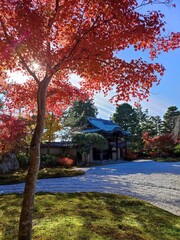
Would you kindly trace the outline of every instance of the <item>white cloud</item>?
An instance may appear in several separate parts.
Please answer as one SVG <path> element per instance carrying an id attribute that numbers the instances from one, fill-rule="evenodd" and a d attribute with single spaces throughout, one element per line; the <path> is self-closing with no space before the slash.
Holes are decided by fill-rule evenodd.
<path id="1" fill-rule="evenodd" d="M 100 94 L 96 94 L 94 99 L 95 103 L 95 104 L 98 108 L 98 117 L 106 119 L 109 119 L 112 114 L 115 110 L 115 105 L 109 102 L 110 97 L 110 93 L 106 98 L 103 94 L 104 93 L 98 93 Z"/>
<path id="2" fill-rule="evenodd" d="M 175 104 L 173 104 L 170 99 L 164 98 L 160 95 L 161 96 L 155 95 L 151 95 L 148 102 L 146 101 L 142 101 L 141 106 L 142 104 L 143 109 L 147 109 L 149 110 L 149 114 L 152 115 L 159 115 L 161 117 L 164 115 L 167 110 L 168 107 L 173 105 L 177 105 Z"/>
<path id="3" fill-rule="evenodd" d="M 157 115 L 161 117 L 162 117 L 167 110 L 168 107 L 174 105 L 176 105 L 171 102 L 171 100 L 169 99 L 162 98 L 162 96 L 156 95 L 151 95 L 148 102 L 145 100 L 139 103 L 142 105 L 143 109 L 144 110 L 148 109 L 150 115 L 156 116 Z M 115 104 L 109 102 L 109 100 L 114 94 L 114 92 L 110 92 L 108 96 L 106 97 L 104 97 L 103 93 L 96 94 L 94 100 L 95 104 L 98 108 L 98 113 L 99 111 L 98 117 L 106 119 L 109 119 L 115 111 L 116 106 L 115 105 Z M 134 101 L 130 102 L 128 103 L 134 107 Z M 122 102 L 118 103 L 120 104 L 124 103 Z"/>

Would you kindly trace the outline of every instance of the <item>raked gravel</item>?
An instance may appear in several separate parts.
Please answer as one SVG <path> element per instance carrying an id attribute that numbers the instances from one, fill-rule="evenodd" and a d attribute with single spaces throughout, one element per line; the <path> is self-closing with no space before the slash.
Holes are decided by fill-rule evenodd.
<path id="1" fill-rule="evenodd" d="M 162 162 L 164 163 L 144 160 L 137 160 L 139 161 L 118 163 L 109 165 L 105 165 L 88 168 L 80 168 L 86 172 L 83 176 L 61 178 L 45 179 L 38 180 L 37 185 L 37 192 L 96 192 L 112 193 L 123 194 L 133 196 L 151 203 L 154 205 L 180 216 L 180 162 Z M 9 185 L 0 185 L 0 194 L 17 193 L 23 193 L 24 183 L 19 184 Z"/>

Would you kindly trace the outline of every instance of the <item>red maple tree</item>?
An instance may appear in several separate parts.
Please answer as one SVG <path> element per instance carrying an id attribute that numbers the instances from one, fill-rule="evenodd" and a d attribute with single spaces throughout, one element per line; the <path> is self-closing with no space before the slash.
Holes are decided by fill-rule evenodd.
<path id="1" fill-rule="evenodd" d="M 21 143 L 26 134 L 26 121 L 25 121 L 22 119 L 17 118 L 11 115 L 5 114 L 0 114 L 0 153 L 3 154 L 6 152 L 9 152 L 15 150 L 15 148 L 19 148 L 21 145 Z"/>
<path id="2" fill-rule="evenodd" d="M 175 142 L 171 136 L 170 134 L 166 134 L 152 137 L 149 137 L 149 135 L 147 132 L 143 134 L 144 146 L 144 150 L 148 152 L 152 157 L 157 156 L 164 154 L 171 154 L 175 146 Z"/>
<path id="3" fill-rule="evenodd" d="M 7 0 L 1 0 L 0 5 L 0 62 L 1 88 L 7 90 L 8 103 L 12 108 L 23 107 L 28 111 L 32 110 L 37 112 L 36 126 L 30 146 L 30 163 L 24 192 L 24 196 L 20 220 L 19 235 L 19 240 L 31 239 L 32 217 L 35 188 L 40 161 L 40 144 L 44 126 L 45 113 L 47 109 L 57 113 L 78 97 L 84 97 L 83 92 L 90 94 L 100 90 L 106 93 L 115 87 L 117 94 L 112 100 L 129 100 L 131 96 L 143 99 L 148 97 L 149 90 L 153 83 L 158 83 L 157 73 L 163 75 L 164 67 L 157 63 L 149 63 L 140 59 L 127 62 L 117 57 L 115 53 L 131 46 L 136 50 L 149 50 L 151 59 L 155 58 L 157 53 L 162 50 L 166 51 L 179 47 L 179 33 L 171 33 L 167 38 L 162 35 L 165 24 L 162 13 L 158 11 L 150 11 L 145 14 L 140 13 L 139 8 L 143 5 L 163 2 L 170 5 L 171 0 L 160 1 L 156 0 L 145 0 L 140 4 L 135 0 L 80 0 Z M 27 82 L 23 84 L 11 84 L 6 82 L 8 71 L 23 71 L 27 76 Z M 69 76 L 74 73 L 81 77 L 81 88 L 79 89 L 71 84 Z"/>

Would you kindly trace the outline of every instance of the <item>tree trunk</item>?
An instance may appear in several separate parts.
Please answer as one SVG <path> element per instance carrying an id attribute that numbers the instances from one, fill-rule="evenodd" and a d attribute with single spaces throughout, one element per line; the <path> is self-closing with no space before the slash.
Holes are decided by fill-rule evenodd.
<path id="1" fill-rule="evenodd" d="M 33 135 L 32 138 L 30 146 L 30 160 L 28 172 L 26 179 L 22 206 L 19 224 L 19 230 L 18 239 L 21 240 L 31 240 L 32 238 L 32 223 L 33 211 L 34 199 L 36 188 L 36 184 L 40 163 L 40 148 L 41 140 L 44 128 L 45 117 L 46 107 L 46 96 L 49 80 L 50 79 L 46 78 L 41 82 L 39 83 L 37 97 L 37 102 L 38 108 L 36 124 L 35 130 Z"/>

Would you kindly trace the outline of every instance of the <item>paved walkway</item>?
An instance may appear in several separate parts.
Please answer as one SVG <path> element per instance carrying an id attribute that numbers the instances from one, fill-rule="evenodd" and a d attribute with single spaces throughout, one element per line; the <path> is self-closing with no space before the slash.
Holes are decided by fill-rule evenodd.
<path id="1" fill-rule="evenodd" d="M 142 160 L 138 161 L 99 166 L 88 168 L 82 168 L 86 173 L 82 176 L 67 178 L 59 178 L 38 180 L 37 187 L 37 191 L 54 192 L 96 192 L 115 193 L 133 196 L 144 200 L 175 214 L 180 216 L 180 162 L 172 163 L 173 162 L 163 163 Z M 5 194 L 15 192 L 19 193 L 23 192 L 24 184 L 17 184 L 15 185 L 10 185 L 0 186 L 0 194 Z"/>

